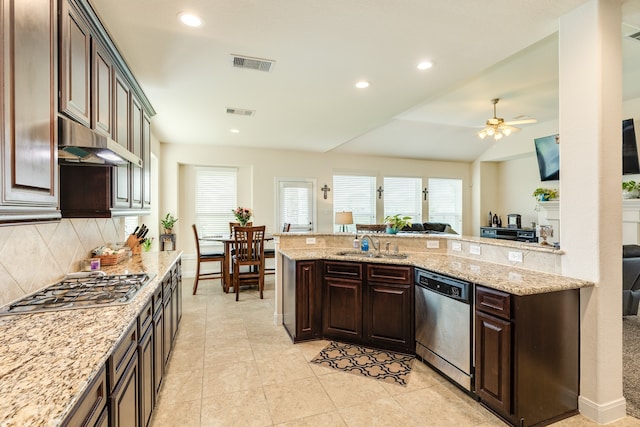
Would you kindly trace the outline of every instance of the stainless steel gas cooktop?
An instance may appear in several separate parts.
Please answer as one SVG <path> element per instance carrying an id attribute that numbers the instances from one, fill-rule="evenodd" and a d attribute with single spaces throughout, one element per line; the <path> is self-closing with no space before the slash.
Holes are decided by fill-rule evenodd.
<path id="1" fill-rule="evenodd" d="M 32 313 L 80 308 L 89 308 L 128 304 L 139 290 L 153 278 L 144 273 L 135 274 L 107 275 L 93 273 L 87 274 L 75 274 L 69 275 L 59 282 L 8 305 L 0 308 L 0 315 L 5 315 L 25 313 Z"/>

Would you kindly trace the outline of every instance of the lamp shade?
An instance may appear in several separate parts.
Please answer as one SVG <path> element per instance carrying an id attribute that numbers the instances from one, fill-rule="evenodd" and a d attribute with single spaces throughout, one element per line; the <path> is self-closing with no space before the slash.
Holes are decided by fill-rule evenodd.
<path id="1" fill-rule="evenodd" d="M 336 212 L 335 215 L 335 224 L 340 225 L 353 224 L 353 217 L 352 212 Z"/>

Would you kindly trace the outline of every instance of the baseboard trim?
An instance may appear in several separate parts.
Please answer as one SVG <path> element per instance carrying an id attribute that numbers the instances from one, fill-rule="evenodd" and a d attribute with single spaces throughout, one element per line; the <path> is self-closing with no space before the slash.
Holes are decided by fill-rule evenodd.
<path id="1" fill-rule="evenodd" d="M 619 399 L 602 404 L 596 403 L 588 399 L 583 396 L 579 396 L 578 401 L 579 410 L 582 415 L 600 424 L 607 424 L 621 419 L 626 416 L 626 401 L 624 397 Z"/>

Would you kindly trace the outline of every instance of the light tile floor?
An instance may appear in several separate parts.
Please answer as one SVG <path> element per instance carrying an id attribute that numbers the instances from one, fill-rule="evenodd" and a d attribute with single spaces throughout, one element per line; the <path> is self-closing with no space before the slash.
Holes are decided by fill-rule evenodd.
<path id="1" fill-rule="evenodd" d="M 200 282 L 197 296 L 191 296 L 192 278 L 183 278 L 183 316 L 151 425 L 155 427 L 256 426 L 499 426 L 506 425 L 471 398 L 419 361 L 415 361 L 408 386 L 402 387 L 308 363 L 329 342 L 318 341 L 293 345 L 284 328 L 273 324 L 274 302 L 274 276 L 268 276 L 263 301 L 255 289 L 242 289 L 237 303 L 233 294 L 224 294 L 218 280 Z M 592 426 L 596 424 L 581 416 L 576 416 L 558 423 L 554 426 Z M 617 427 L 640 426 L 640 420 L 629 417 L 612 425 Z"/>

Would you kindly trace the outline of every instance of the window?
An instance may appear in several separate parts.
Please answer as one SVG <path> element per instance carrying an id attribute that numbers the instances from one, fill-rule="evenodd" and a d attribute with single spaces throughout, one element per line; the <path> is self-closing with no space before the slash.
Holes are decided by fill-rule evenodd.
<path id="1" fill-rule="evenodd" d="M 421 192 L 422 182 L 421 178 L 399 177 L 384 177 L 384 216 L 400 214 L 402 216 L 411 216 L 411 223 L 422 223 L 422 203 Z"/>
<path id="2" fill-rule="evenodd" d="M 313 213 L 315 210 L 313 206 L 314 201 L 313 196 L 313 181 L 302 180 L 278 180 L 278 232 L 285 222 L 292 225 L 289 231 L 294 232 L 313 231 Z"/>
<path id="3" fill-rule="evenodd" d="M 233 168 L 213 168 L 197 167 L 196 173 L 195 208 L 196 222 L 200 236 L 225 234 L 229 234 L 229 222 L 235 221 L 232 211 L 237 207 L 237 169 Z"/>
<path id="4" fill-rule="evenodd" d="M 375 198 L 376 190 L 376 178 L 372 176 L 344 175 L 334 175 L 333 179 L 333 183 L 334 233 L 339 231 L 340 225 L 335 225 L 335 212 L 350 211 L 353 213 L 354 224 L 376 224 L 376 202 Z"/>
<path id="5" fill-rule="evenodd" d="M 435 222 L 448 223 L 457 233 L 462 234 L 462 180 L 458 179 L 452 179 L 430 178 L 428 190 L 429 222 Z"/>

